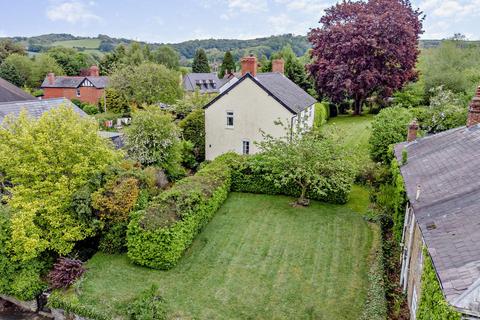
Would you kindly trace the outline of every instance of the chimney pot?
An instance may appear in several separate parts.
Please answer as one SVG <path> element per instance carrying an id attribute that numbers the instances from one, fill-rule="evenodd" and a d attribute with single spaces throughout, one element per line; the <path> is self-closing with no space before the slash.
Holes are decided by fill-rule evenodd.
<path id="1" fill-rule="evenodd" d="M 415 118 L 408 126 L 408 129 L 407 142 L 411 142 L 416 140 L 417 136 L 417 132 L 419 127 L 417 122 Z"/>
<path id="2" fill-rule="evenodd" d="M 468 114 L 467 123 L 467 127 L 471 127 L 480 123 L 480 85 L 477 89 L 476 94 L 472 100 L 469 107 Z"/>
<path id="3" fill-rule="evenodd" d="M 91 65 L 89 72 L 90 70 L 89 75 L 93 77 L 98 77 L 99 75 L 99 68 L 97 66 L 93 65 L 92 67 Z"/>
<path id="4" fill-rule="evenodd" d="M 48 78 L 48 82 L 51 86 L 52 85 L 55 83 L 55 74 L 53 73 L 48 73 L 47 78 Z"/>
<path id="5" fill-rule="evenodd" d="M 272 62 L 272 72 L 277 72 L 283 74 L 284 74 L 284 72 L 285 64 L 283 59 L 274 59 Z"/>
<path id="6" fill-rule="evenodd" d="M 253 77 L 255 77 L 257 73 L 257 60 L 255 56 L 248 56 L 250 57 L 245 57 L 241 59 L 241 62 L 242 76 L 246 74 L 246 73 L 250 73 Z"/>

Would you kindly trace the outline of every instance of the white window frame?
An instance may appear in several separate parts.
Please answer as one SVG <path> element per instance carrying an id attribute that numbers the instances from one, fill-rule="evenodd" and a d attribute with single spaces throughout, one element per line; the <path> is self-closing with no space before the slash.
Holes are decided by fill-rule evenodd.
<path id="1" fill-rule="evenodd" d="M 416 320 L 416 315 L 418 304 L 418 299 L 415 285 L 414 284 L 413 289 L 411 305 L 411 309 L 410 307 L 411 313 L 411 320 Z"/>
<path id="2" fill-rule="evenodd" d="M 232 111 L 226 111 L 226 128 L 234 128 L 235 121 L 234 120 L 234 112 Z M 232 119 L 232 123 L 230 126 L 229 121 L 230 117 Z"/>
<path id="3" fill-rule="evenodd" d="M 245 155 L 249 155 L 250 153 L 250 140 L 246 139 L 245 138 L 242 142 L 242 154 Z"/>

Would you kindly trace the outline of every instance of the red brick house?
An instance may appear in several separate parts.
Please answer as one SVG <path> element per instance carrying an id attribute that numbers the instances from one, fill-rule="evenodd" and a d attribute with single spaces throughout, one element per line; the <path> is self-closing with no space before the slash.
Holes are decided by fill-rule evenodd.
<path id="1" fill-rule="evenodd" d="M 89 75 L 85 76 L 56 76 L 52 73 L 49 73 L 44 80 L 41 87 L 44 91 L 44 99 L 65 97 L 71 100 L 76 99 L 86 103 L 97 104 L 104 98 L 105 93 L 105 89 L 108 84 L 108 77 L 103 76 L 99 76 L 99 68 L 96 66 L 92 66 L 89 70 Z"/>

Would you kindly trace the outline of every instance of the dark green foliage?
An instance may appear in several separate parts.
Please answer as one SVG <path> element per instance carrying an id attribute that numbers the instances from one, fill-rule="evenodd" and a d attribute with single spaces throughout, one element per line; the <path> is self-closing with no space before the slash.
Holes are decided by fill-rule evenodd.
<path id="1" fill-rule="evenodd" d="M 75 76 L 79 75 L 81 70 L 88 68 L 92 65 L 95 64 L 95 60 L 89 55 L 83 52 L 79 52 L 75 49 L 71 48 L 59 47 L 53 47 L 47 51 L 47 54 L 55 59 L 55 60 L 62 68 L 66 75 L 71 76 Z"/>
<path id="2" fill-rule="evenodd" d="M 210 67 L 208 61 L 207 55 L 203 49 L 198 49 L 195 54 L 195 55 L 192 66 L 192 72 L 195 73 L 209 73 L 210 71 Z"/>
<path id="3" fill-rule="evenodd" d="M 4 78 L 3 79 L 8 81 L 17 86 L 20 87 L 24 86 L 26 79 L 22 77 L 21 73 L 17 69 L 15 65 L 8 63 L 8 61 L 4 61 L 0 66 L 0 78 Z"/>
<path id="4" fill-rule="evenodd" d="M 122 95 L 116 90 L 112 88 L 107 88 L 105 91 L 105 95 L 106 109 L 107 111 L 120 114 L 129 113 L 130 109 L 128 102 L 123 95 Z M 103 105 L 103 100 L 102 103 Z"/>
<path id="5" fill-rule="evenodd" d="M 160 320 L 167 319 L 167 315 L 166 304 L 164 300 L 158 293 L 158 288 L 156 285 L 152 285 L 151 288 L 145 291 L 140 295 L 131 303 L 128 305 L 127 309 L 128 319 L 133 320 Z"/>
<path id="6" fill-rule="evenodd" d="M 402 152 L 402 165 L 405 165 L 407 163 L 408 159 L 408 154 L 406 149 L 403 149 Z"/>
<path id="7" fill-rule="evenodd" d="M 196 109 L 189 114 L 184 119 L 179 122 L 179 126 L 182 130 L 183 137 L 184 139 L 193 143 L 193 150 L 195 157 L 198 162 L 202 162 L 205 158 L 205 115 L 204 111 L 201 107 L 200 109 Z"/>
<path id="8" fill-rule="evenodd" d="M 219 77 L 222 78 L 226 75 L 224 74 L 232 73 L 236 71 L 236 66 L 232 55 L 230 51 L 227 51 L 225 54 L 220 68 Z"/>
<path id="9" fill-rule="evenodd" d="M 421 296 L 417 311 L 417 320 L 431 320 L 435 319 L 448 320 L 458 320 L 462 319 L 461 314 L 455 310 L 445 301 L 431 258 L 427 250 L 424 248 L 423 252 L 424 260 L 424 267 L 423 267 Z"/>
<path id="10" fill-rule="evenodd" d="M 82 109 L 83 109 L 83 111 L 89 115 L 94 115 L 99 113 L 100 111 L 98 107 L 98 106 L 90 104 L 85 104 Z"/>
<path id="11" fill-rule="evenodd" d="M 128 222 L 116 222 L 107 229 L 102 232 L 102 234 L 99 245 L 99 250 L 105 253 L 111 254 L 120 253 L 126 252 L 126 234 Z"/>
<path id="12" fill-rule="evenodd" d="M 128 255 L 135 263 L 157 269 L 169 269 L 176 265 L 183 253 L 189 246 L 200 231 L 210 220 L 227 197 L 230 187 L 230 171 L 227 165 L 221 159 L 208 164 L 195 175 L 180 180 L 170 189 L 160 194 L 158 198 L 154 199 L 147 209 L 134 214 L 128 228 L 127 235 Z"/>
<path id="13" fill-rule="evenodd" d="M 279 194 L 297 197 L 301 196 L 301 189 L 298 185 L 291 183 L 282 187 L 277 186 L 266 178 L 266 175 L 271 173 L 271 168 L 267 163 L 263 161 L 261 153 L 250 157 L 245 157 L 233 154 L 227 154 L 221 157 L 231 167 L 232 173 L 232 191 L 260 194 L 267 194 L 274 195 Z M 341 204 L 347 203 L 352 184 L 351 179 L 338 179 L 332 177 L 324 188 L 325 194 L 320 194 L 309 188 L 306 193 L 306 197 L 309 199 Z"/>
<path id="14" fill-rule="evenodd" d="M 17 43 L 15 43 L 10 39 L 5 39 L 0 41 L 0 65 L 9 55 L 14 54 L 19 54 L 24 55 L 26 54 L 25 50 L 23 46 Z"/>
<path id="15" fill-rule="evenodd" d="M 393 208 L 393 233 L 394 237 L 399 244 L 402 237 L 404 220 L 405 216 L 406 194 L 403 177 L 400 172 L 400 168 L 398 163 L 395 158 L 391 163 L 392 183 L 392 187 L 390 195 L 391 197 L 391 204 Z"/>
<path id="16" fill-rule="evenodd" d="M 388 163 L 392 155 L 389 151 L 389 146 L 398 142 L 406 141 L 408 129 L 408 125 L 411 121 L 413 117 L 410 111 L 404 108 L 399 107 L 385 108 L 375 117 L 372 123 L 372 132 L 369 141 L 371 158 L 375 161 Z"/>

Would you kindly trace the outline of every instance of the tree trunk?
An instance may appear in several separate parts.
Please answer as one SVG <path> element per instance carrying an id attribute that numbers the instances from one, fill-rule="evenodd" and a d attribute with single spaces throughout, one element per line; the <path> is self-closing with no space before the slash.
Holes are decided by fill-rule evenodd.
<path id="1" fill-rule="evenodd" d="M 307 186 L 301 185 L 301 194 L 298 200 L 297 199 L 297 204 L 300 205 L 304 206 L 308 206 L 309 202 L 307 198 L 306 200 L 305 194 L 306 195 Z"/>
<path id="2" fill-rule="evenodd" d="M 361 115 L 362 107 L 363 103 L 363 99 L 359 98 L 356 98 L 354 102 L 354 115 Z"/>

